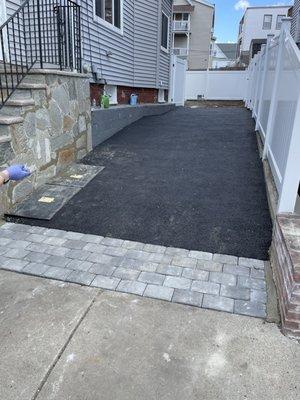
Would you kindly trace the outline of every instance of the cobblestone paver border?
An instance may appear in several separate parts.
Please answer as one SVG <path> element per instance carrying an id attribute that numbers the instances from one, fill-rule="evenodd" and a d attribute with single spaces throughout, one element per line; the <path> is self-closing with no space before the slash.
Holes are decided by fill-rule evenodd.
<path id="1" fill-rule="evenodd" d="M 99 236 L 26 225 L 7 223 L 0 228 L 0 268 L 53 279 L 122 292 L 205 308 L 262 318 L 266 318 L 266 302 L 265 261 L 243 258 L 233 256 L 161 246 Z"/>

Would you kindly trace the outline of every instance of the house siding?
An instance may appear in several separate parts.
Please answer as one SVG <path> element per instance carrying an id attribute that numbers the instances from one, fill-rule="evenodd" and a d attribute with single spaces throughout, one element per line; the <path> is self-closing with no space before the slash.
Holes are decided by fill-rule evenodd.
<path id="1" fill-rule="evenodd" d="M 297 43 L 300 42 L 299 25 L 300 6 L 300 0 L 295 0 L 294 6 L 293 9 L 292 21 L 291 28 L 291 33 L 294 39 Z"/>
<path id="2" fill-rule="evenodd" d="M 159 81 L 158 83 L 159 87 L 163 88 L 167 88 L 168 86 L 170 70 L 170 56 L 171 46 L 172 16 L 172 2 L 168 0 L 162 0 L 162 10 L 166 15 L 170 16 L 169 35 L 169 53 L 167 53 L 161 50 L 160 45 L 161 32 L 159 28 L 159 50 L 160 54 L 159 63 Z"/>
<path id="3" fill-rule="evenodd" d="M 9 18 L 20 6 L 23 2 L 23 0 L 6 0 L 6 6 L 7 18 Z"/>

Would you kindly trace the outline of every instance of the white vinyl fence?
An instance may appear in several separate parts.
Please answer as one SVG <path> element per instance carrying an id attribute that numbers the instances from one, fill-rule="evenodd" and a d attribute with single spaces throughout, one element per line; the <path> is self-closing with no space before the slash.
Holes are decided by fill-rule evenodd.
<path id="1" fill-rule="evenodd" d="M 284 18 L 279 37 L 268 36 L 267 44 L 263 46 L 261 51 L 254 57 L 248 68 L 248 82 L 245 101 L 246 106 L 251 109 L 256 122 L 256 127 L 260 134 L 264 144 L 263 158 L 268 159 L 279 195 L 278 213 L 287 212 L 294 212 L 299 184 L 300 174 L 300 52 L 290 34 L 290 19 Z"/>
<path id="2" fill-rule="evenodd" d="M 208 100 L 244 100 L 247 86 L 247 71 L 217 71 L 187 71 L 186 82 L 186 92 L 185 96 L 186 100 L 196 100 L 201 98 Z"/>

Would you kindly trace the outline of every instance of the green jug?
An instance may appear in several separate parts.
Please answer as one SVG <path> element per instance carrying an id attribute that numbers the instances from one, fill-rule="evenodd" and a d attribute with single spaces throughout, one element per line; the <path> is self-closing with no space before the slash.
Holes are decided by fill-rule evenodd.
<path id="1" fill-rule="evenodd" d="M 104 93 L 101 97 L 101 107 L 105 108 L 109 108 L 109 96 L 105 94 Z"/>

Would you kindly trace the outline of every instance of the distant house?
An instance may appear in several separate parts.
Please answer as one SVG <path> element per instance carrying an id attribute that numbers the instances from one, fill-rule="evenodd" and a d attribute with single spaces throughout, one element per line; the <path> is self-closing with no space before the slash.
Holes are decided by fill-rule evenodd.
<path id="1" fill-rule="evenodd" d="M 291 29 L 291 33 L 294 39 L 298 46 L 300 46 L 300 0 L 295 0 L 294 6 L 292 8 L 291 6 L 290 12 L 292 19 Z"/>
<path id="2" fill-rule="evenodd" d="M 207 1 L 203 0 L 174 0 L 173 13 L 173 40 L 174 54 L 182 58 L 187 59 L 189 70 L 206 69 L 211 66 L 211 50 L 214 24 L 215 6 Z"/>
<path id="3" fill-rule="evenodd" d="M 212 68 L 214 69 L 230 67 L 234 66 L 236 60 L 237 44 L 238 43 L 214 43 L 213 47 L 212 58 Z"/>
<path id="4" fill-rule="evenodd" d="M 237 58 L 239 62 L 248 65 L 249 61 L 256 52 L 260 50 L 262 44 L 266 42 L 267 36 L 269 34 L 278 34 L 281 28 L 281 19 L 287 16 L 290 6 L 262 6 L 260 7 L 248 7 L 245 12 L 239 24 L 238 44 L 237 51 Z"/>
<path id="5" fill-rule="evenodd" d="M 81 8 L 81 43 L 83 72 L 91 72 L 91 80 L 92 96 L 98 100 L 100 93 L 104 90 L 110 94 L 112 103 L 128 103 L 130 94 L 137 93 L 141 102 L 156 102 L 160 94 L 161 98 L 166 97 L 169 86 L 170 58 L 172 52 L 171 29 L 173 0 L 74 0 Z M 23 2 L 23 0 L 6 0 L 6 11 L 7 17 L 11 16 Z M 47 0 L 47 6 L 50 13 L 53 2 L 53 11 L 56 5 L 56 0 Z M 53 22 L 58 19 L 53 13 Z"/>

